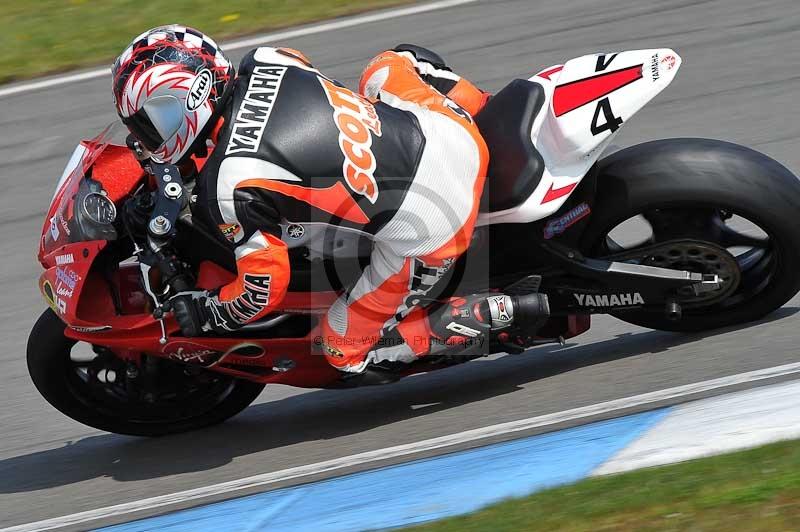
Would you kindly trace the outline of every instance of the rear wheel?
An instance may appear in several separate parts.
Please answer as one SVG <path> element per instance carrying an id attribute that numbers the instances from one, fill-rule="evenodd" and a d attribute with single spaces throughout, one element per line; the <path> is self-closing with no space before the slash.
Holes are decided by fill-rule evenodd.
<path id="1" fill-rule="evenodd" d="M 613 156 L 601 165 L 600 190 L 590 224 L 583 241 L 583 252 L 592 257 L 638 256 L 641 264 L 718 275 L 723 282 L 718 290 L 701 294 L 682 292 L 675 297 L 682 307 L 682 317 L 670 320 L 662 310 L 635 310 L 613 313 L 620 319 L 640 326 L 669 331 L 698 331 L 734 325 L 759 319 L 782 306 L 800 290 L 800 182 L 789 171 L 761 154 L 730 144 L 697 139 L 692 141 L 675 139 L 637 146 L 622 154 Z"/>
<path id="2" fill-rule="evenodd" d="M 123 434 L 143 436 L 157 436 L 188 431 L 219 423 L 241 412 L 260 394 L 264 385 L 153 357 L 145 363 L 149 366 L 146 375 L 135 375 L 135 368 L 127 369 L 123 361 L 106 352 L 95 353 L 63 335 L 65 326 L 52 310 L 46 310 L 34 326 L 29 338 L 27 352 L 28 369 L 34 384 L 45 399 L 54 407 L 72 419 L 101 430 Z M 130 376 L 158 380 L 145 387 L 131 386 Z"/>

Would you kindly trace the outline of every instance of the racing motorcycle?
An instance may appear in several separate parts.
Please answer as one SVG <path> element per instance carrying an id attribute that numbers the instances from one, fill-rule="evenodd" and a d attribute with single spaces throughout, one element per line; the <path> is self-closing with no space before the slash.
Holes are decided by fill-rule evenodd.
<path id="1" fill-rule="evenodd" d="M 589 329 L 591 314 L 606 313 L 636 325 L 667 331 L 701 331 L 753 321 L 775 310 L 800 290 L 800 228 L 794 223 L 800 211 L 800 181 L 783 165 L 751 149 L 718 140 L 683 138 L 651 141 L 602 156 L 622 125 L 673 80 L 682 60 L 672 49 L 655 49 L 583 56 L 507 84 L 475 118 L 492 154 L 478 224 L 470 249 L 451 270 L 437 298 L 495 291 L 511 295 L 548 294 L 552 316 L 519 351 L 543 342 L 562 342 Z M 174 293 L 192 289 L 214 289 L 234 279 L 235 265 L 228 249 L 192 218 L 192 182 L 175 167 L 150 161 L 143 166 L 128 146 L 112 143 L 112 128 L 94 138 L 80 143 L 59 180 L 43 228 L 38 257 L 45 270 L 38 283 L 49 306 L 33 327 L 27 347 L 28 370 L 37 389 L 55 408 L 79 422 L 110 432 L 154 436 L 190 430 L 220 422 L 245 409 L 269 382 L 322 389 L 349 385 L 322 357 L 319 322 L 340 291 L 361 272 L 370 246 L 357 236 L 285 222 L 283 236 L 289 247 L 294 278 L 280 310 L 227 336 L 184 337 L 165 304 Z M 428 356 L 397 370 L 399 376 L 439 369 L 474 357 Z"/>

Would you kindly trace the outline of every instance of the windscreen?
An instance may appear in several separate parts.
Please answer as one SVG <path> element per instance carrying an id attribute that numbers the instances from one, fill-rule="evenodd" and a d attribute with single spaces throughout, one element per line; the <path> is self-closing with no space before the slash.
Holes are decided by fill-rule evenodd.
<path id="1" fill-rule="evenodd" d="M 47 254 L 59 247 L 69 243 L 90 239 L 95 239 L 96 235 L 87 235 L 79 229 L 76 218 L 77 209 L 88 207 L 93 209 L 92 216 L 110 216 L 111 212 L 107 202 L 98 196 L 85 201 L 86 194 L 92 194 L 92 179 L 87 179 L 87 175 L 95 162 L 112 143 L 118 139 L 123 129 L 115 123 L 108 126 L 97 136 L 89 140 L 81 141 L 72 154 L 57 184 L 44 225 L 40 251 L 42 255 Z M 95 193 L 102 195 L 102 191 L 99 187 Z"/>

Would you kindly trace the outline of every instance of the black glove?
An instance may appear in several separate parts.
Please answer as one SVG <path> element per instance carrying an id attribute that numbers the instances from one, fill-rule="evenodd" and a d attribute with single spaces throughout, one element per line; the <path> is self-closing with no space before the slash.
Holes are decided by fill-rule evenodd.
<path id="1" fill-rule="evenodd" d="M 200 336 L 205 332 L 210 330 L 206 301 L 209 293 L 205 291 L 194 291 L 192 292 L 181 292 L 171 298 L 166 305 L 167 309 L 173 313 L 181 328 L 183 334 L 187 337 L 193 337 Z"/>

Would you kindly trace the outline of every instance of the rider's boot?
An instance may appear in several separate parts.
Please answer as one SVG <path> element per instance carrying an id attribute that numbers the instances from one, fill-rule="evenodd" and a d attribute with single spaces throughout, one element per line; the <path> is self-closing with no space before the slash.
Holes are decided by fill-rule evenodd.
<path id="1" fill-rule="evenodd" d="M 503 350 L 520 351 L 525 339 L 532 338 L 548 319 L 550 314 L 548 299 L 545 294 L 534 293 L 525 295 L 515 296 L 500 294 L 481 294 L 450 299 L 450 303 L 430 314 L 429 322 L 432 332 L 439 341 L 439 345 L 432 345 L 431 353 L 460 345 L 464 347 L 462 354 L 486 354 Z"/>
<path id="2" fill-rule="evenodd" d="M 495 352 L 519 353 L 531 344 L 528 342 L 549 318 L 550 313 L 547 295 L 538 293 L 516 296 L 493 293 L 453 298 L 447 303 L 430 313 L 427 320 L 432 334 L 429 356 L 443 357 L 455 363 Z M 371 353 L 373 360 L 362 372 L 343 376 L 344 386 L 359 386 L 391 383 L 402 377 L 402 369 L 408 365 L 404 362 L 383 360 L 378 349 Z"/>

